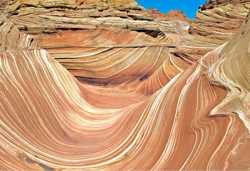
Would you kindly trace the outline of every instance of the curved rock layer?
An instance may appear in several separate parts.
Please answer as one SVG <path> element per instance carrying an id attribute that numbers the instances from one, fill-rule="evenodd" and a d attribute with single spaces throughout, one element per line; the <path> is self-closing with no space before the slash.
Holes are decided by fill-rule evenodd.
<path id="1" fill-rule="evenodd" d="M 197 11 L 196 18 L 193 22 L 190 23 L 189 31 L 190 35 L 185 36 L 183 46 L 179 47 L 177 51 L 177 54 L 181 55 L 185 54 L 194 58 L 200 58 L 208 52 L 222 44 L 226 41 L 230 40 L 233 35 L 238 32 L 241 25 L 244 20 L 245 20 L 250 8 L 250 0 L 207 0 L 206 4 L 200 7 L 201 8 Z"/>
<path id="2" fill-rule="evenodd" d="M 0 170 L 32 171 L 43 170 L 77 171 L 94 170 L 244 170 L 250 169 L 249 97 L 249 37 L 250 22 L 246 21 L 240 32 L 228 42 L 229 34 L 218 41 L 217 36 L 220 32 L 213 32 L 214 39 L 199 33 L 206 25 L 194 28 L 200 17 L 195 22 L 150 18 L 152 15 L 135 6 L 101 5 L 85 4 L 79 1 L 40 1 L 14 0 L 8 5 L 0 19 Z M 124 17 L 105 16 L 105 10 L 112 10 L 111 16 L 125 10 Z M 225 3 L 220 3 L 212 7 L 202 9 L 209 13 L 216 8 L 224 8 Z M 97 10 L 99 15 L 92 17 L 83 15 L 94 14 L 92 10 Z M 239 27 L 241 20 L 229 19 L 228 20 L 237 22 Z M 230 30 L 231 35 L 240 28 Z M 193 27 L 196 32 L 187 32 Z M 85 12 L 87 6 L 92 12 Z M 136 15 L 130 12 L 138 11 Z"/>
<path id="3" fill-rule="evenodd" d="M 218 113 L 222 113 L 226 114 L 234 112 L 238 114 L 248 129 L 250 134 L 250 105 L 249 107 L 250 101 L 250 95 L 249 93 L 250 89 L 249 85 L 250 81 L 250 51 L 249 47 L 250 39 L 250 32 L 249 28 L 250 28 L 249 16 L 248 19 L 244 24 L 241 30 L 240 34 L 235 35 L 233 39 L 227 44 L 221 54 L 221 58 L 214 64 L 211 73 L 212 78 L 217 82 L 222 85 L 228 88 L 229 90 L 227 97 L 217 107 L 213 112 L 214 114 Z"/>
<path id="4" fill-rule="evenodd" d="M 212 45 L 216 45 L 221 44 L 232 37 L 232 35 L 239 31 L 239 29 L 243 21 L 245 20 L 250 8 L 250 0 L 221 0 L 210 1 L 208 0 L 206 4 L 201 7 L 197 13 L 196 20 L 191 24 L 192 26 L 190 30 L 192 34 L 196 35 L 197 40 L 209 43 Z"/>
<path id="5" fill-rule="evenodd" d="M 117 170 L 145 170 L 150 169 L 154 170 L 169 169 L 216 169 L 245 168 L 249 167 L 249 155 L 245 152 L 250 147 L 249 134 L 237 116 L 221 117 L 208 117 L 209 111 L 224 98 L 226 92 L 208 82 L 207 69 L 202 65 L 210 65 L 217 57 L 219 50 L 212 52 L 206 56 L 202 64 L 194 65 L 180 74 L 175 75 L 167 84 L 150 96 L 146 96 L 138 92 L 134 91 L 124 93 L 124 86 L 119 86 L 115 89 L 95 87 L 78 82 L 74 77 L 57 62 L 50 57 L 45 50 L 21 50 L 17 51 L 10 51 L 1 53 L 1 121 L 1 145 L 3 152 L 1 166 L 6 169 L 29 170 L 47 167 L 56 168 L 66 168 Z M 232 158 L 242 159 L 237 163 L 233 163 Z"/>

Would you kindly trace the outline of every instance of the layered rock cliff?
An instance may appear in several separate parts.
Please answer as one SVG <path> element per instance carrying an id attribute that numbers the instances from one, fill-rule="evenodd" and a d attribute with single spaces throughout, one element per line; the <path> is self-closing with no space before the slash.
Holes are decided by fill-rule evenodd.
<path id="1" fill-rule="evenodd" d="M 197 11 L 197 18 L 193 21 L 186 19 L 182 14 L 175 12 L 165 15 L 153 10 L 146 11 L 131 0 L 122 1 L 116 0 L 107 1 L 87 0 L 13 0 L 9 1 L 1 1 L 0 32 L 0 170 L 65 170 L 184 170 L 250 170 L 250 157 L 248 151 L 250 144 L 249 87 L 250 83 L 249 38 L 250 21 L 248 15 L 250 1 L 209 1 Z"/>

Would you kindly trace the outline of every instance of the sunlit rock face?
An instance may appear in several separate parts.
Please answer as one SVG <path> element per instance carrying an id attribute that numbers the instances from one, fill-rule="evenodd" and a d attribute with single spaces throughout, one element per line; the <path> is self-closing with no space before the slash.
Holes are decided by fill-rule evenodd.
<path id="1" fill-rule="evenodd" d="M 14 0 L 1 3 L 0 14 L 0 170 L 32 171 L 45 170 L 75 171 L 96 170 L 136 170 L 250 170 L 250 122 L 250 95 L 250 62 L 249 58 L 250 24 L 247 18 L 248 8 L 248 1 L 232 1 L 209 2 L 197 12 L 197 19 L 191 22 L 173 11 L 171 15 L 160 14 L 155 11 L 145 11 L 142 7 L 138 7 L 134 1 L 106 1 L 50 0 L 42 1 Z"/>
<path id="2" fill-rule="evenodd" d="M 249 11 L 250 5 L 250 0 L 211 0 L 201 7 L 197 13 L 197 17 L 196 21 L 192 25 L 192 29 L 190 29 L 190 33 L 197 35 L 197 39 L 198 38 L 209 43 L 213 45 L 217 45 L 222 43 L 231 38 L 232 35 L 239 31 L 240 25 L 245 19 Z"/>

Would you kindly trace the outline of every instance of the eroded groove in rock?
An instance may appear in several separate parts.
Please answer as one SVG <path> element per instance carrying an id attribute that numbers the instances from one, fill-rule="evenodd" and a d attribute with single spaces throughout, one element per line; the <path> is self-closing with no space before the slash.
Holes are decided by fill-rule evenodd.
<path id="1" fill-rule="evenodd" d="M 190 21 L 180 14 L 173 12 L 167 15 L 160 14 L 153 10 L 146 11 L 131 0 L 125 2 L 117 0 L 108 1 L 76 0 L 43 1 L 15 0 L 1 4 L 0 29 L 0 170 L 13 170 L 17 171 L 58 170 L 66 171 L 71 170 L 105 170 L 109 171 L 128 170 L 250 170 L 250 157 L 248 152 L 250 147 L 249 120 L 249 41 L 249 21 L 245 19 L 248 11 L 249 1 L 209 1 L 199 10 L 195 21 Z M 232 37 L 238 31 L 243 20 L 245 21 L 240 32 Z"/>

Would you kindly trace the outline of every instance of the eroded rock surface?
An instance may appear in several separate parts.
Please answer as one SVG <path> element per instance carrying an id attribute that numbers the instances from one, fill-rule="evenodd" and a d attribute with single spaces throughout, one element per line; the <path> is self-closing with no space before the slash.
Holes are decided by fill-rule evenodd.
<path id="1" fill-rule="evenodd" d="M 204 170 L 250 170 L 250 164 L 250 131 L 249 119 L 250 87 L 249 34 L 250 24 L 248 14 L 250 1 L 208 1 L 197 13 L 197 19 L 193 21 L 186 19 L 182 14 L 175 12 L 165 15 L 153 10 L 146 11 L 131 0 L 122 1 L 72 0 L 14 0 L 0 2 L 0 148 L 0 170 L 34 171 L 41 170 L 82 170 Z"/>

